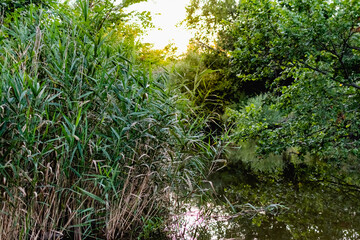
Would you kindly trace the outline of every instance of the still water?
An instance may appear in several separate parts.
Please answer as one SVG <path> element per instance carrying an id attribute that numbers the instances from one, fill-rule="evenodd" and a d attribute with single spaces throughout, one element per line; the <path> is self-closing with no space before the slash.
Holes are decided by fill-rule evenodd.
<path id="1" fill-rule="evenodd" d="M 183 211 L 175 216 L 175 221 L 178 234 L 173 239 L 209 240 L 216 239 L 229 239 L 233 240 L 248 239 L 256 240 L 322 239 L 326 240 L 333 239 L 360 239 L 360 192 L 349 187 L 317 181 L 304 183 L 300 182 L 278 181 L 266 179 L 261 181 L 247 177 L 230 174 L 228 171 L 211 176 L 211 184 L 208 184 L 208 189 L 215 189 L 216 194 L 212 194 L 211 198 L 215 200 L 194 197 L 191 201 L 182 204 Z"/>

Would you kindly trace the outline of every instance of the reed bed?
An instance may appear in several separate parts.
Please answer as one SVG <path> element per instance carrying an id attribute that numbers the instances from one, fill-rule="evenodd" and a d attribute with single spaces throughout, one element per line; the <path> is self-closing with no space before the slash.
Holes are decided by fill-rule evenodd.
<path id="1" fill-rule="evenodd" d="M 116 31 L 94 27 L 97 21 L 102 22 L 95 13 L 91 16 L 88 1 L 81 2 L 73 9 L 61 7 L 44 9 L 40 6 L 29 5 L 27 9 L 2 18 L 4 22 L 0 30 L 0 191 L 0 239 L 132 239 L 144 234 L 145 225 L 167 209 L 169 191 L 180 187 L 191 190 L 205 171 L 212 159 L 204 156 L 213 154 L 214 150 L 205 144 L 197 126 L 191 124 L 186 114 L 175 109 L 176 97 L 164 88 L 165 77 L 154 78 L 137 64 L 131 51 L 120 39 L 114 43 Z"/>

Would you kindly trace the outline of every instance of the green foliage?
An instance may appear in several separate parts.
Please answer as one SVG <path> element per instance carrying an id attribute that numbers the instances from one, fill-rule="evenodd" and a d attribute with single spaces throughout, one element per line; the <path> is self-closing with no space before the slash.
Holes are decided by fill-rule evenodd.
<path id="1" fill-rule="evenodd" d="M 207 69 L 202 58 L 202 56 L 194 51 L 195 52 L 188 52 L 184 59 L 178 62 L 174 67 L 173 72 L 171 76 L 172 86 L 179 88 L 184 95 L 186 99 L 188 99 L 194 112 L 200 113 L 202 110 L 208 114 L 212 112 L 216 106 L 220 104 L 218 97 L 214 93 L 216 85 L 212 80 L 217 71 L 215 70 Z"/>
<path id="2" fill-rule="evenodd" d="M 139 48 L 139 55 L 138 59 L 146 66 L 159 67 L 164 67 L 170 65 L 174 62 L 176 61 L 175 53 L 177 48 L 172 44 L 169 44 L 162 49 L 153 49 L 153 45 L 148 43 L 144 43 L 146 44 L 141 44 Z"/>
<path id="3" fill-rule="evenodd" d="M 358 81 L 359 73 L 358 69 L 360 40 L 357 31 L 359 2 L 355 1 L 335 1 L 331 2 L 318 0 L 310 1 L 285 1 L 277 2 L 265 1 L 241 1 L 235 34 L 239 38 L 235 44 L 236 49 L 231 53 L 234 64 L 234 69 L 242 80 L 266 81 L 274 88 L 274 95 L 267 100 L 263 106 L 253 108 L 251 104 L 238 113 L 238 133 L 247 138 L 257 139 L 258 152 L 265 155 L 271 153 L 280 154 L 290 148 L 298 149 L 300 157 L 310 154 L 317 157 L 338 162 L 348 160 L 352 156 L 358 157 L 359 139 L 358 105 L 359 91 Z M 273 114 L 269 110 L 281 113 L 281 118 L 269 120 Z"/>
<path id="4" fill-rule="evenodd" d="M 203 63 L 202 69 L 218 70 L 213 74 L 206 76 L 207 91 L 215 94 L 218 100 L 226 106 L 224 118 L 234 125 L 233 138 L 241 150 L 233 152 L 237 157 L 235 161 L 242 160 L 259 169 L 271 169 L 271 159 L 275 158 L 273 169 L 277 169 L 282 157 L 285 169 L 300 161 L 308 163 L 320 160 L 327 164 L 349 170 L 353 165 L 358 170 L 358 165 L 353 162 L 359 157 L 360 137 L 358 116 L 359 86 L 359 53 L 360 45 L 359 12 L 360 6 L 358 1 L 345 0 L 337 1 L 313 0 L 309 1 L 296 0 L 276 1 L 267 0 L 255 1 L 250 0 L 230 1 L 193 0 L 187 9 L 188 15 L 185 21 L 190 29 L 199 29 L 195 43 L 201 47 L 200 55 Z M 250 99 L 247 103 L 243 100 L 263 92 L 267 92 L 267 97 L 258 97 Z M 224 106 L 214 110 L 222 114 Z"/>
<path id="5" fill-rule="evenodd" d="M 283 169 L 284 165 L 282 153 L 270 154 L 267 156 L 257 156 L 257 150 L 258 142 L 262 140 L 258 138 L 258 132 L 261 132 L 267 129 L 271 126 L 278 123 L 283 119 L 281 113 L 277 110 L 266 104 L 265 103 L 267 95 L 260 95 L 256 97 L 248 99 L 242 107 L 238 111 L 228 107 L 225 112 L 224 116 L 228 122 L 232 122 L 234 124 L 233 129 L 234 134 L 233 134 L 232 139 L 238 146 L 235 148 L 229 150 L 229 160 L 231 164 L 235 164 L 240 161 L 249 164 L 254 171 L 269 172 L 275 172 Z"/>
<path id="6" fill-rule="evenodd" d="M 187 8 L 187 16 L 184 21 L 189 29 L 195 30 L 195 37 L 193 40 L 193 49 L 189 51 L 187 56 L 183 59 L 184 65 L 188 64 L 192 64 L 192 59 L 194 55 L 198 55 L 201 60 L 200 69 L 204 70 L 208 69 L 215 70 L 204 79 L 208 87 L 208 91 L 212 92 L 218 105 L 215 111 L 221 114 L 224 112 L 225 106 L 235 104 L 244 99 L 244 95 L 252 96 L 266 91 L 264 81 L 251 82 L 241 81 L 239 77 L 235 63 L 231 52 L 235 50 L 235 44 L 239 36 L 236 33 L 235 25 L 236 21 L 239 17 L 238 5 L 238 1 L 232 0 L 223 1 L 211 0 L 193 0 Z M 183 69 L 179 71 L 185 72 Z"/>
<path id="7" fill-rule="evenodd" d="M 212 51 L 203 51 L 202 49 L 194 47 L 194 49 L 188 51 L 184 57 L 178 61 L 172 69 L 171 80 L 171 84 L 181 90 L 192 103 L 192 108 L 199 113 L 206 115 L 215 114 L 219 121 L 220 117 L 224 112 L 227 105 L 234 104 L 245 98 L 245 94 L 251 95 L 259 90 L 255 85 L 239 82 L 234 74 L 229 69 L 229 58 L 223 54 Z"/>
<path id="8" fill-rule="evenodd" d="M 166 239 L 166 237 L 165 236 L 159 237 L 161 236 L 153 236 L 154 234 L 158 232 L 164 228 L 164 220 L 158 217 L 153 217 L 155 218 L 147 219 L 142 219 L 146 222 L 144 222 L 144 226 L 142 230 L 142 233 L 139 235 L 138 239 Z"/>
<path id="9" fill-rule="evenodd" d="M 226 33 L 230 26 L 233 21 L 237 19 L 238 13 L 237 9 L 238 5 L 237 0 L 227 0 L 223 1 L 215 0 L 191 0 L 189 6 L 186 8 L 187 12 L 187 16 L 184 21 L 189 29 L 196 30 L 196 37 L 201 40 L 208 42 L 219 36 Z"/>
<path id="10" fill-rule="evenodd" d="M 24 9 L 28 6 L 32 4 L 41 5 L 43 4 L 46 5 L 50 4 L 54 2 L 53 0 L 3 0 L 0 4 L 0 13 L 6 15 L 15 11 L 18 9 Z"/>
<path id="11" fill-rule="evenodd" d="M 0 54 L 0 161 L 1 190 L 0 238 L 22 239 L 83 238 L 130 239 L 140 232 L 149 234 L 152 229 L 158 229 L 160 223 L 156 219 L 158 213 L 165 205 L 169 191 L 178 188 L 193 191 L 197 183 L 207 171 L 207 167 L 216 156 L 216 149 L 203 142 L 204 137 L 186 113 L 175 109 L 176 98 L 171 97 L 172 93 L 164 90 L 165 78 L 155 78 L 140 68 L 140 64 L 133 61 L 133 48 L 119 33 L 119 28 L 115 27 L 110 32 L 112 17 L 105 12 L 111 8 L 107 0 L 95 6 L 93 1 L 80 1 L 73 6 L 65 4 L 51 7 L 51 11 L 31 5 L 20 14 L 14 13 L 6 25 L 1 27 Z M 124 1 L 125 7 L 131 1 Z"/>
<path id="12" fill-rule="evenodd" d="M 265 104 L 266 99 L 268 95 L 261 95 L 249 99 L 243 107 L 238 111 L 228 108 L 226 110 L 225 115 L 228 119 L 226 120 L 236 122 L 236 126 L 235 131 L 240 135 L 236 136 L 241 140 L 252 139 L 258 137 L 255 133 L 264 131 L 271 126 L 276 124 L 283 119 L 281 113 L 271 105 Z"/>

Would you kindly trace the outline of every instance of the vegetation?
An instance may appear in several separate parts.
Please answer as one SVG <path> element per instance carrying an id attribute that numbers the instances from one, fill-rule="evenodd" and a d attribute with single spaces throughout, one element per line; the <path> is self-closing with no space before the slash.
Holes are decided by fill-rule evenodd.
<path id="1" fill-rule="evenodd" d="M 213 93 L 221 106 L 201 105 L 199 111 L 207 114 L 210 109 L 218 113 L 217 126 L 225 126 L 231 129 L 231 137 L 227 155 L 228 167 L 224 168 L 223 174 L 234 176 L 215 198 L 238 217 L 233 232 L 228 225 L 229 235 L 219 231 L 219 236 L 240 238 L 253 237 L 260 239 L 278 238 L 295 239 L 326 237 L 334 238 L 348 237 L 356 240 L 358 232 L 355 227 L 348 224 L 337 233 L 327 233 L 328 226 L 322 225 L 321 221 L 333 224 L 324 219 L 331 219 L 331 204 L 328 199 L 336 199 L 324 193 L 332 192 L 345 204 L 358 211 L 356 202 L 344 203 L 359 192 L 359 123 L 358 119 L 359 83 L 359 52 L 360 46 L 359 31 L 359 2 L 350 0 L 327 1 L 323 0 L 262 0 L 258 1 L 248 0 L 193 0 L 187 9 L 188 15 L 184 22 L 191 29 L 199 29 L 193 43 L 198 49 L 194 55 L 202 61 L 197 66 L 208 73 L 202 77 L 206 92 Z M 278 205 L 290 207 L 289 211 L 273 216 L 265 210 Z M 301 219 L 295 224 L 308 227 L 308 233 L 300 227 L 293 228 L 292 218 L 302 212 Z M 183 60 L 183 65 L 190 64 L 194 54 L 190 52 Z M 249 207 L 254 214 L 249 221 L 243 214 Z M 187 77 L 187 85 L 195 85 L 197 79 Z M 293 205 L 294 201 L 309 204 L 305 206 Z M 353 219 L 351 215 L 346 214 L 340 219 Z M 245 228 L 249 230 L 243 235 L 238 233 Z M 328 217 L 316 219 L 319 214 Z M 217 175 L 211 179 L 218 182 Z M 207 96 L 208 101 L 215 98 Z M 343 212 L 342 207 L 336 213 Z M 312 231 L 312 226 L 318 230 Z"/>
<path id="2" fill-rule="evenodd" d="M 266 185 L 260 187 L 261 196 L 269 198 L 276 189 L 267 190 L 269 185 L 287 182 L 296 192 L 308 181 L 310 187 L 320 182 L 326 186 L 345 186 L 354 191 L 359 190 L 360 124 L 359 120 L 360 58 L 360 2 L 353 0 L 239 0 L 192 0 L 187 9 L 188 14 L 184 22 L 189 29 L 198 30 L 187 53 L 180 59 L 174 56 L 175 48 L 171 44 L 162 50 L 153 50 L 149 44 L 138 43 L 137 38 L 152 26 L 150 13 L 126 12 L 127 6 L 147 0 L 124 0 L 117 5 L 107 0 L 81 0 L 60 3 L 50 0 L 8 0 L 0 3 L 0 170 L 1 183 L 0 239 L 157 239 L 170 237 L 165 231 L 174 194 L 182 199 L 200 193 L 201 199 L 205 199 L 202 183 L 216 169 L 245 173 Z M 263 201 L 245 184 L 227 191 L 229 198 L 222 199 L 233 211 L 240 194 L 261 207 L 247 205 L 257 212 L 281 205 Z M 260 215 L 252 224 L 258 225 L 265 221 Z M 292 199 L 286 195 L 269 201 Z M 227 161 L 222 160 L 225 147 Z"/>
<path id="3" fill-rule="evenodd" d="M 245 94 L 240 98 L 231 98 L 233 104 L 226 104 L 224 119 L 235 125 L 233 132 L 234 140 L 243 150 L 256 149 L 256 158 L 254 152 L 250 154 L 255 164 L 262 162 L 268 165 L 269 156 L 282 156 L 285 168 L 289 165 L 312 162 L 320 166 L 339 167 L 347 172 L 339 171 L 347 177 L 358 170 L 359 133 L 357 103 L 359 96 L 358 78 L 359 50 L 359 36 L 358 31 L 359 17 L 358 10 L 360 6 L 357 1 L 325 1 L 321 0 L 305 1 L 298 0 L 280 1 L 265 0 L 261 1 L 244 0 L 240 1 L 220 1 L 205 0 L 201 1 L 193 1 L 189 7 L 186 22 L 190 28 L 201 27 L 198 35 L 198 39 L 214 45 L 213 54 L 221 52 L 226 64 L 226 69 L 219 67 L 218 71 L 230 72 L 224 80 L 229 86 L 238 86 Z M 245 86 L 250 83 L 257 87 L 257 91 L 251 91 Z M 206 38 L 207 33 L 216 33 L 213 38 Z M 275 159 L 274 168 L 280 166 Z M 205 56 L 209 53 L 204 52 L 199 55 Z M 255 147 L 246 148 L 249 144 Z"/>
<path id="4" fill-rule="evenodd" d="M 122 12 L 124 7 L 139 1 L 125 1 L 119 6 L 113 6 L 107 1 L 79 1 L 73 4 L 48 5 L 46 9 L 40 5 L 30 4 L 26 8 L 18 8 L 4 16 L 4 23 L 0 30 L 0 67 L 1 71 L 0 94 L 0 164 L 1 186 L 0 239 L 111 239 L 144 237 L 149 238 L 163 229 L 166 213 L 170 193 L 180 187 L 184 191 L 194 189 L 199 179 L 206 174 L 213 150 L 202 141 L 203 135 L 199 126 L 192 124 L 186 114 L 175 108 L 177 97 L 164 87 L 166 79 L 162 76 L 154 78 L 137 59 L 134 38 L 122 36 L 124 31 L 132 32 L 137 27 L 126 23 L 126 16 Z"/>

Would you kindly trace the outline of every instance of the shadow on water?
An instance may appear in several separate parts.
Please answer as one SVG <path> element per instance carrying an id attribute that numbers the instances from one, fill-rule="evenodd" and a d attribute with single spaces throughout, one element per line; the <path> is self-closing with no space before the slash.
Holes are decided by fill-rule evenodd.
<path id="1" fill-rule="evenodd" d="M 234 170 L 229 170 L 214 174 L 210 179 L 216 190 L 216 201 L 200 202 L 193 200 L 183 206 L 187 210 L 181 215 L 177 215 L 182 222 L 183 239 L 201 239 L 205 240 L 212 239 L 268 239 L 272 240 L 307 239 L 360 239 L 360 192 L 322 182 L 292 182 L 282 180 L 266 179 L 259 180 L 257 176 Z"/>

